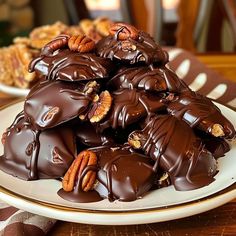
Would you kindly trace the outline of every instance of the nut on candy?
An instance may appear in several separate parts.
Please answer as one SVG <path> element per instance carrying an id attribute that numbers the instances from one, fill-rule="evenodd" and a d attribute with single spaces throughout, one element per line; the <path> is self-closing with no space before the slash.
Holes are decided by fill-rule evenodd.
<path id="1" fill-rule="evenodd" d="M 72 51 L 77 51 L 81 53 L 89 52 L 93 50 L 95 47 L 95 42 L 90 38 L 85 35 L 78 35 L 76 36 L 71 36 L 68 42 L 69 49 Z"/>
<path id="2" fill-rule="evenodd" d="M 109 92 L 108 91 L 104 91 L 98 96 L 99 95 L 95 95 L 92 105 L 92 106 L 88 114 L 88 117 L 91 123 L 95 123 L 101 121 L 107 114 L 110 109 L 112 102 L 112 98 Z"/>
<path id="3" fill-rule="evenodd" d="M 225 136 L 224 129 L 222 126 L 223 125 L 218 124 L 214 124 L 211 129 L 210 132 L 213 136 L 217 137 L 221 137 Z"/>
<path id="4" fill-rule="evenodd" d="M 170 186 L 171 184 L 171 182 L 169 174 L 166 172 L 165 172 L 158 178 L 157 183 L 157 184 L 159 188 L 166 187 Z"/>
<path id="5" fill-rule="evenodd" d="M 127 40 L 123 41 L 122 40 L 121 46 L 124 51 L 135 51 L 137 48 L 135 44 L 133 44 Z"/>
<path id="6" fill-rule="evenodd" d="M 81 181 L 82 181 L 81 187 L 81 191 L 82 190 L 86 192 L 93 189 L 96 179 L 96 171 L 92 169 L 87 171 L 86 170 L 87 167 L 92 166 L 96 166 L 97 164 L 97 157 L 95 153 L 89 150 L 85 150 L 81 152 L 80 152 L 77 157 L 73 162 L 69 169 L 67 171 L 63 179 L 62 184 L 64 191 L 68 192 L 73 191 L 77 184 Z M 85 174 L 84 171 L 85 171 L 87 172 Z M 83 178 L 82 180 L 79 178 Z"/>
<path id="7" fill-rule="evenodd" d="M 134 26 L 124 23 L 116 23 L 112 25 L 111 24 L 110 30 L 110 34 L 116 36 L 118 40 L 126 40 L 130 38 L 134 40 L 136 40 L 138 38 L 139 32 Z"/>
<path id="8" fill-rule="evenodd" d="M 93 94 L 98 92 L 100 85 L 95 81 L 89 81 L 84 87 L 83 92 L 87 95 Z"/>
<path id="9" fill-rule="evenodd" d="M 143 134 L 142 135 L 142 131 L 133 131 L 133 132 L 129 134 L 128 138 L 128 142 L 132 148 L 133 147 L 135 149 L 142 149 L 143 145 L 145 144 L 146 140 Z"/>

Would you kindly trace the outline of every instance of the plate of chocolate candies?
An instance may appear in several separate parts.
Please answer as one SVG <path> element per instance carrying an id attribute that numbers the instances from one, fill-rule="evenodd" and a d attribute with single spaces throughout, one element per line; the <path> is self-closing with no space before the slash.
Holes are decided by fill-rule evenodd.
<path id="1" fill-rule="evenodd" d="M 124 23 L 115 23 L 110 28 L 110 34 L 96 43 L 85 35 L 70 36 L 60 35 L 44 46 L 40 55 L 29 64 L 30 72 L 36 72 L 45 79 L 31 89 L 25 100 L 6 107 L 0 111 L 1 118 L 0 131 L 2 135 L 2 141 L 0 161 L 0 199 L 12 205 L 30 212 L 62 220 L 82 223 L 119 225 L 126 224 L 139 224 L 171 220 L 203 212 L 224 204 L 236 197 L 235 182 L 236 174 L 234 164 L 236 160 L 235 130 L 236 124 L 236 113 L 230 109 L 194 92 L 172 71 L 166 67 L 169 55 L 153 39 L 150 35 Z"/>

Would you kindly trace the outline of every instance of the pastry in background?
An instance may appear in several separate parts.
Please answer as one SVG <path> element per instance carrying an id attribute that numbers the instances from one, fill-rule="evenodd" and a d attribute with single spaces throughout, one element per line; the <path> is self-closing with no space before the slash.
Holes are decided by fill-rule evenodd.
<path id="1" fill-rule="evenodd" d="M 29 37 L 18 37 L 14 39 L 14 43 L 23 43 L 30 47 L 38 49 L 40 49 L 46 44 L 50 41 L 57 36 L 61 34 L 66 30 L 68 26 L 67 26 L 61 22 L 57 22 L 51 25 L 46 25 L 33 29 L 29 35 Z"/>
<path id="2" fill-rule="evenodd" d="M 28 48 L 26 45 L 22 44 L 16 44 L 5 48 L 1 48 L 0 51 L 0 82 L 9 85 L 15 86 L 21 88 L 26 88 L 30 87 L 31 83 L 36 80 L 36 76 L 35 73 L 29 73 L 28 70 L 28 66 L 29 62 L 38 54 L 33 50 Z"/>
<path id="3" fill-rule="evenodd" d="M 11 86 L 15 86 L 21 88 L 29 88 L 33 84 L 39 80 L 35 73 L 28 73 L 28 65 L 31 60 L 38 56 L 42 47 L 56 37 L 61 34 L 74 35 L 81 35 L 85 34 L 96 42 L 105 36 L 109 35 L 109 28 L 113 21 L 105 17 L 101 17 L 94 20 L 86 19 L 80 21 L 78 25 L 69 26 L 59 21 L 54 23 L 50 25 L 46 25 L 34 28 L 29 35 L 29 37 L 16 37 L 13 41 L 14 44 L 8 47 L 0 48 L 0 82 Z"/>

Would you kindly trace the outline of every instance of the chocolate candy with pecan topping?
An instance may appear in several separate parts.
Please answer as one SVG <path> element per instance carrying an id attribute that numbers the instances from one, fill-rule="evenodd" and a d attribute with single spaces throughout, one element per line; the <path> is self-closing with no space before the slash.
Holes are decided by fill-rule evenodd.
<path id="1" fill-rule="evenodd" d="M 96 147 L 91 149 L 97 156 L 99 169 L 97 175 L 98 182 L 101 183 L 95 186 L 95 190 L 99 192 L 103 196 L 107 198 L 111 201 L 117 200 L 124 201 L 132 201 L 137 199 L 143 196 L 152 186 L 154 181 L 154 177 L 155 173 L 152 168 L 153 164 L 152 160 L 146 156 L 138 153 L 132 152 L 128 148 L 124 147 Z"/>
<path id="2" fill-rule="evenodd" d="M 60 127 L 41 132 L 37 130 L 31 125 L 29 121 L 24 118 L 23 111 L 16 118 L 12 125 L 7 130 L 7 134 L 5 138 L 4 153 L 0 160 L 0 169 L 14 176 L 27 180 L 31 180 L 47 178 L 58 178 L 63 176 L 72 162 L 76 153 L 75 137 L 71 128 L 69 127 Z"/>
<path id="3" fill-rule="evenodd" d="M 152 64 L 165 65 L 168 61 L 168 56 L 167 52 L 163 51 L 161 48 L 154 40 L 150 35 L 144 32 L 140 31 L 138 33 L 138 37 L 136 38 L 128 37 L 124 40 L 119 40 L 119 31 L 122 32 L 122 26 L 120 26 L 120 31 L 118 30 L 115 35 L 110 35 L 102 39 L 98 42 L 96 46 L 96 50 L 97 54 L 101 57 L 108 58 L 112 60 L 116 60 L 124 62 L 128 64 Z"/>
<path id="4" fill-rule="evenodd" d="M 139 91 L 136 89 L 128 90 L 130 89 L 121 89 L 112 93 L 113 103 L 110 111 L 107 117 L 104 122 L 100 124 L 101 128 L 102 129 L 110 127 L 116 129 L 119 127 L 125 128 L 129 125 L 134 123 L 138 121 L 142 118 L 148 115 L 156 112 L 165 109 L 165 105 L 161 101 L 161 97 L 151 94 L 145 93 L 145 91 Z"/>
<path id="5" fill-rule="evenodd" d="M 52 56 L 39 57 L 32 61 L 30 65 L 30 71 L 35 71 L 40 74 L 45 75 L 48 80 L 53 80 L 74 81 L 79 81 L 99 79 L 107 78 L 114 67 L 111 61 L 107 59 L 98 57 L 96 55 L 89 53 L 83 54 L 76 52 L 74 52 L 68 49 L 63 49 L 65 50 L 60 50 L 55 52 Z"/>
<path id="6" fill-rule="evenodd" d="M 131 89 L 135 88 L 145 90 L 145 91 L 160 92 L 166 91 L 178 93 L 182 91 L 189 90 L 188 86 L 183 81 L 179 79 L 175 73 L 165 67 L 160 68 L 151 66 L 147 67 L 141 66 L 143 67 L 133 67 L 129 68 L 125 67 L 121 68 L 118 72 L 112 79 L 108 81 L 108 86 L 114 89 L 118 89 L 122 88 Z"/>
<path id="7" fill-rule="evenodd" d="M 32 123 L 37 129 L 42 130 L 54 127 L 62 123 L 66 122 L 75 118 L 87 110 L 93 98 L 91 94 L 86 94 L 83 90 L 84 86 L 83 84 L 66 82 L 60 81 L 45 81 L 32 88 L 30 92 L 26 98 L 24 106 L 24 111 L 26 116 Z"/>
<path id="8" fill-rule="evenodd" d="M 184 122 L 170 115 L 163 115 L 157 116 L 157 115 L 147 119 L 146 126 L 143 130 L 132 132 L 129 137 L 129 142 L 134 148 L 141 149 L 155 161 L 154 169 L 157 171 L 160 168 L 168 173 L 171 179 L 172 184 L 175 186 L 176 190 L 190 190 L 202 187 L 207 185 L 214 181 L 214 176 L 216 173 L 216 161 L 210 152 L 205 149 L 201 140 L 195 136 L 192 129 Z"/>
<path id="9" fill-rule="evenodd" d="M 190 91 L 181 94 L 172 98 L 169 104 L 167 109 L 170 114 L 173 115 L 179 119 L 185 121 L 189 126 L 193 128 L 195 127 L 203 131 L 216 137 L 233 138 L 235 135 L 235 130 L 233 126 L 229 120 L 225 117 L 223 115 L 218 107 L 214 105 L 212 101 L 208 98 L 194 92 Z"/>

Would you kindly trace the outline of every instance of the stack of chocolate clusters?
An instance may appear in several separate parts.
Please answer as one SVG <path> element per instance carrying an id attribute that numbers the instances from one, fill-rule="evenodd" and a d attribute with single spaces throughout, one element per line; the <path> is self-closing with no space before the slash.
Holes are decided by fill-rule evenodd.
<path id="1" fill-rule="evenodd" d="M 165 66 L 168 61 L 168 55 L 147 33 L 140 31 L 128 24 L 116 23 L 110 27 L 110 34 L 96 43 L 89 37 L 82 35 L 74 36 L 60 35 L 42 48 L 40 56 L 30 63 L 30 70 L 45 78 L 39 84 L 33 87 L 26 98 L 23 110 L 3 135 L 4 154 L 0 159 L 0 168 L 5 172 L 26 180 L 34 180 L 44 178 L 56 178 L 62 180 L 62 189 L 57 193 L 62 197 L 70 201 L 83 202 L 97 201 L 107 197 L 111 201 L 117 200 L 130 201 L 140 198 L 151 189 L 156 189 L 173 184 L 176 190 L 190 190 L 205 186 L 214 181 L 214 176 L 217 172 L 216 158 L 223 156 L 229 149 L 229 144 L 224 140 L 234 138 L 235 132 L 233 125 L 222 115 L 220 110 L 207 98 L 195 93 L 189 89 L 187 85 Z"/>

